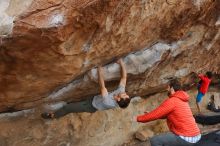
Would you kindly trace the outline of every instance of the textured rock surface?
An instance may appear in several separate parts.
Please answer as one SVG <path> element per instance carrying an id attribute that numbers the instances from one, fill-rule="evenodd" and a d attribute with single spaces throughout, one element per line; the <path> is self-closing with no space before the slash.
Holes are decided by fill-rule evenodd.
<path id="1" fill-rule="evenodd" d="M 149 94 L 161 91 L 168 78 L 174 75 L 180 77 L 184 77 L 188 75 L 193 71 L 204 71 L 208 69 L 214 71 L 219 71 L 219 38 L 220 33 L 219 28 L 219 7 L 220 5 L 218 0 L 186 0 L 182 1 L 176 0 L 144 0 L 140 1 L 132 0 L 122 0 L 118 1 L 108 0 L 103 1 L 99 0 L 82 0 L 78 1 L 74 0 L 24 0 L 21 2 L 18 0 L 1 0 L 0 5 L 0 37 L 0 111 L 16 110 L 32 108 L 44 102 L 65 100 L 70 101 L 76 101 L 98 93 L 97 83 L 94 81 L 95 77 L 91 69 L 99 65 L 109 63 L 121 56 L 126 56 L 125 59 L 129 72 L 128 91 L 131 95 L 144 94 Z M 106 69 L 108 80 L 111 80 L 109 84 L 109 90 L 116 86 L 116 82 L 112 80 L 117 80 L 118 76 L 118 71 L 116 65 L 108 65 Z"/>
<path id="2" fill-rule="evenodd" d="M 145 141 L 149 138 L 154 136 L 154 133 L 150 130 L 139 130 L 141 131 L 137 131 L 135 134 L 135 138 L 136 138 L 141 141 Z"/>
<path id="3" fill-rule="evenodd" d="M 131 121 L 133 116 L 153 109 L 165 99 L 165 93 L 160 93 L 145 99 L 135 99 L 128 109 L 124 110 L 117 109 L 99 112 L 92 114 L 85 113 L 68 115 L 58 120 L 45 121 L 40 118 L 40 110 L 54 110 L 62 106 L 67 101 L 78 101 L 92 96 L 99 93 L 96 69 L 97 65 L 104 65 L 105 77 L 109 91 L 117 86 L 119 77 L 119 66 L 113 62 L 118 58 L 122 56 L 128 71 L 128 80 L 127 91 L 132 96 L 138 96 L 149 95 L 164 91 L 167 81 L 172 78 L 180 78 L 183 83 L 190 84 L 194 81 L 193 71 L 199 72 L 212 71 L 220 71 L 220 0 L 140 0 L 52 0 L 0 0 L 0 112 L 23 110 L 17 112 L 0 114 L 0 145 L 9 146 L 53 145 L 62 146 L 117 146 L 125 143 L 129 144 L 136 131 L 148 129 L 157 134 L 168 130 L 165 121 L 151 122 L 147 124 L 140 124 Z M 212 93 L 219 97 L 218 85 L 205 96 L 209 97 Z M 220 82 L 219 75 L 213 81 L 216 85 Z M 191 104 L 194 110 L 195 98 L 191 99 Z M 208 103 L 208 98 L 204 98 L 203 107 Z M 210 130 L 210 127 L 199 127 L 204 130 Z M 196 97 L 194 92 L 190 92 L 191 97 Z"/>

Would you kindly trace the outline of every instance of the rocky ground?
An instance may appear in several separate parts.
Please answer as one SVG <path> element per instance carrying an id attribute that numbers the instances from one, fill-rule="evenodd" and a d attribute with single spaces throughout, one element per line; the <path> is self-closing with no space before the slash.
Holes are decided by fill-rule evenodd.
<path id="1" fill-rule="evenodd" d="M 28 111 L 23 111 L 15 113 L 7 114 L 0 114 L 0 145 L 5 146 L 31 146 L 29 145 L 38 146 L 40 145 L 45 146 L 107 146 L 121 146 L 119 145 L 127 146 L 131 146 L 135 145 L 138 146 L 145 145 L 146 142 L 141 143 L 135 139 L 135 133 L 142 131 L 146 131 L 148 137 L 164 132 L 168 131 L 165 120 L 159 120 L 154 122 L 150 122 L 145 124 L 141 124 L 133 121 L 132 118 L 133 116 L 144 113 L 144 111 L 149 111 L 153 109 L 159 105 L 166 97 L 166 93 L 160 93 L 155 95 L 147 97 L 146 99 L 138 97 L 132 100 L 132 104 L 128 108 L 124 110 L 118 109 L 97 112 L 93 114 L 86 113 L 74 114 L 70 114 L 62 118 L 53 120 L 45 120 L 40 117 L 41 110 L 43 110 L 39 108 Z M 211 131 L 217 128 L 220 128 L 220 125 L 210 126 L 199 126 L 203 132 Z M 195 101 L 194 97 L 196 94 L 196 92 L 190 92 L 192 109 L 195 113 Z M 209 92 L 206 96 L 203 107 L 205 106 L 208 101 L 208 97 L 213 93 L 219 95 L 215 92 Z M 206 110 L 203 111 L 207 112 Z"/>

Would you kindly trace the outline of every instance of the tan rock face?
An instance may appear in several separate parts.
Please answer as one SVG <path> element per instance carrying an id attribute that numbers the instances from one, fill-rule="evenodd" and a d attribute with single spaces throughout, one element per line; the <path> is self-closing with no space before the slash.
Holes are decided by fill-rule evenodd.
<path id="1" fill-rule="evenodd" d="M 154 133 L 150 130 L 141 130 L 139 132 L 138 130 L 135 134 L 135 136 L 138 140 L 142 141 L 145 141 L 150 138 L 154 136 Z"/>
<path id="2" fill-rule="evenodd" d="M 149 94 L 163 90 L 163 86 L 171 76 L 184 77 L 188 76 L 193 71 L 203 71 L 208 69 L 214 71 L 219 70 L 219 36 L 219 0 L 207 0 L 200 1 L 184 0 L 186 1 L 172 0 L 165 1 L 157 0 L 152 1 L 148 0 L 139 1 L 133 0 L 124 1 L 102 0 L 82 0 L 78 1 L 74 0 L 25 0 L 21 2 L 17 0 L 2 0 L 0 4 L 1 10 L 0 16 L 4 21 L 0 21 L 0 105 L 0 111 L 16 110 L 34 107 L 44 102 L 65 100 L 77 101 L 98 93 L 97 83 L 93 81 L 96 77 L 93 69 L 98 65 L 103 65 L 111 62 L 116 58 L 123 56 L 129 71 L 128 91 L 131 95 L 144 94 Z M 116 84 L 114 80 L 118 80 L 118 71 L 116 65 L 111 64 L 106 67 L 106 71 L 112 77 L 106 78 L 110 81 L 108 85 L 111 90 Z"/>

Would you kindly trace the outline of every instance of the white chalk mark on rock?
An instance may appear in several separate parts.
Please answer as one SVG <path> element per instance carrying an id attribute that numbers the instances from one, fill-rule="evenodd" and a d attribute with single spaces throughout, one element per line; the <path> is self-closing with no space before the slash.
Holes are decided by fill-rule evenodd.
<path id="1" fill-rule="evenodd" d="M 12 33 L 13 25 L 14 17 L 10 16 L 5 12 L 9 5 L 9 2 L 11 1 L 7 0 L 1 0 L 0 3 L 0 36 L 6 36 Z"/>
<path id="2" fill-rule="evenodd" d="M 44 105 L 44 107 L 46 111 L 49 110 L 49 111 L 53 111 L 57 110 L 61 108 L 65 105 L 66 105 L 66 102 L 57 102 L 59 103 L 49 104 Z"/>
<path id="3" fill-rule="evenodd" d="M 64 25 L 64 18 L 63 14 L 57 14 L 53 15 L 50 19 L 50 25 L 53 26 L 57 27 L 58 26 Z"/>
<path id="4" fill-rule="evenodd" d="M 27 114 L 32 113 L 36 110 L 32 109 L 28 109 L 30 110 L 25 110 L 14 112 L 8 113 L 4 113 L 0 114 L 0 119 L 10 118 L 15 117 L 23 116 L 27 116 Z"/>

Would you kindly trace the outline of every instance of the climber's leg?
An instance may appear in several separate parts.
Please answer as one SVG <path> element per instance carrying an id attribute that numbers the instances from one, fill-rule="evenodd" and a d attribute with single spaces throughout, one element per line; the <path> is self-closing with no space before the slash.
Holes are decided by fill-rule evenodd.
<path id="1" fill-rule="evenodd" d="M 66 105 L 54 113 L 54 117 L 57 118 L 59 118 L 66 115 L 66 114 L 71 113 L 87 112 L 88 112 L 92 113 L 96 111 L 96 109 L 92 106 L 92 102 L 93 98 L 91 98 L 89 99 L 84 101 L 71 103 Z"/>
<path id="2" fill-rule="evenodd" d="M 201 112 L 200 104 L 204 95 L 204 94 L 199 91 L 198 92 L 196 99 L 196 104 L 198 111 L 199 115 Z"/>
<path id="3" fill-rule="evenodd" d="M 91 98 L 80 102 L 76 102 L 65 105 L 61 108 L 55 112 L 53 113 L 46 113 L 42 114 L 42 117 L 45 118 L 59 118 L 64 116 L 68 114 L 69 113 L 75 113 L 84 112 L 88 112 L 92 113 L 96 111 L 98 109 L 96 109 L 92 106 L 92 102 L 93 98 Z"/>

